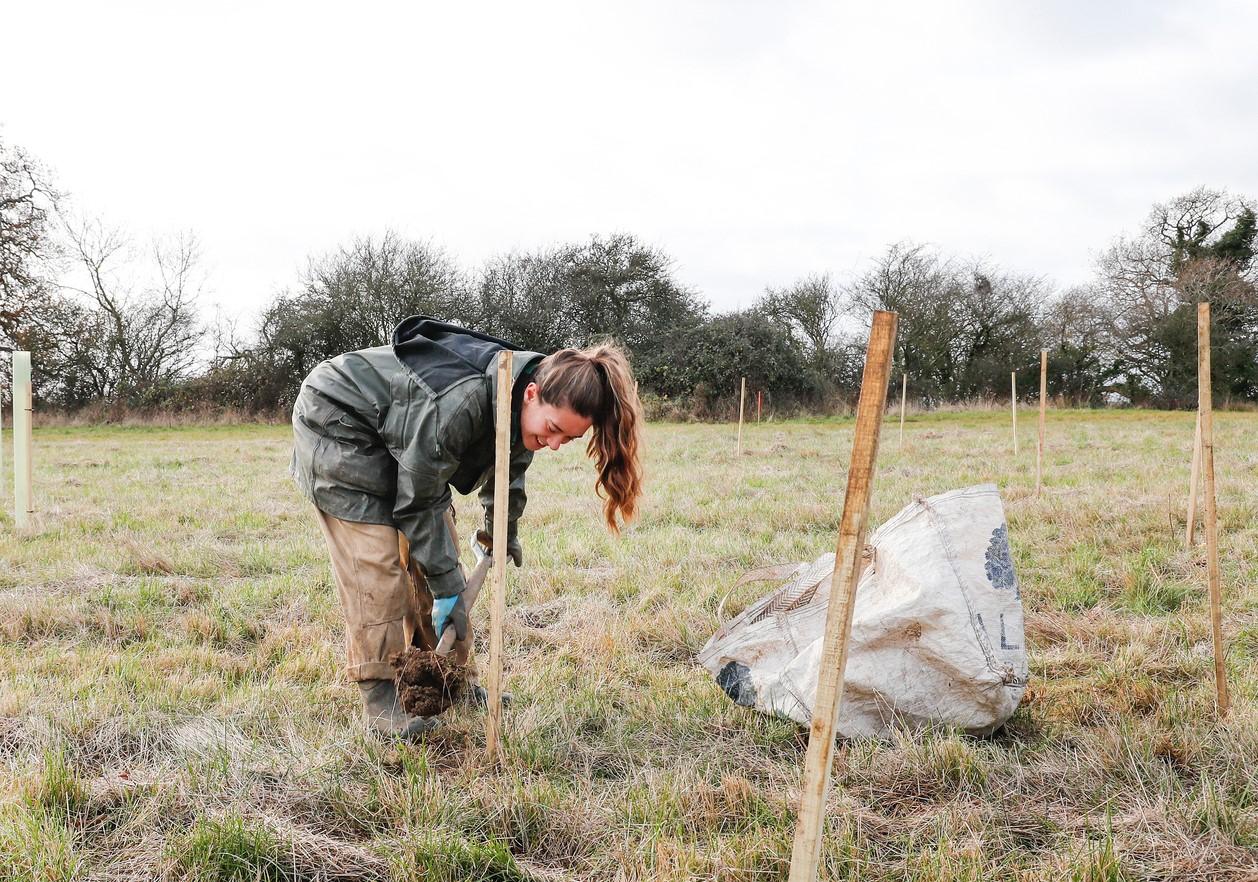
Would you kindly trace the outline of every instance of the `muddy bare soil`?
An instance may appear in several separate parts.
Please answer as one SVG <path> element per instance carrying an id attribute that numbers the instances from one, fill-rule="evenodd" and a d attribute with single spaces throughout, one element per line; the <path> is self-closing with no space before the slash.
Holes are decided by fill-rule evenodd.
<path id="1" fill-rule="evenodd" d="M 430 717 L 439 714 L 451 706 L 461 695 L 466 685 L 466 667 L 432 652 L 412 647 L 391 657 L 390 662 L 397 673 L 396 678 L 399 696 L 405 710 L 412 715 Z"/>

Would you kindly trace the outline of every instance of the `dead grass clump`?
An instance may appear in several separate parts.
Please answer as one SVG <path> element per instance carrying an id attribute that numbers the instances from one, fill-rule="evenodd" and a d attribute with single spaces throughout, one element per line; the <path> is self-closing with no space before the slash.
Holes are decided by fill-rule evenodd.
<path id="1" fill-rule="evenodd" d="M 133 575 L 172 575 L 175 571 L 175 567 L 171 560 L 149 544 L 141 544 L 138 540 L 131 538 L 125 538 L 121 544 L 122 550 L 127 557 L 119 571 Z"/>
<path id="2" fill-rule="evenodd" d="M 557 624 L 563 616 L 567 607 L 567 602 L 561 599 L 556 599 L 548 602 L 523 606 L 511 612 L 511 617 L 524 627 L 532 629 L 544 629 L 549 628 Z"/>
<path id="3" fill-rule="evenodd" d="M 194 609 L 186 612 L 178 618 L 176 625 L 185 635 L 198 642 L 207 644 L 227 642 L 227 637 L 226 631 L 221 620 L 211 616 L 199 609 Z"/>

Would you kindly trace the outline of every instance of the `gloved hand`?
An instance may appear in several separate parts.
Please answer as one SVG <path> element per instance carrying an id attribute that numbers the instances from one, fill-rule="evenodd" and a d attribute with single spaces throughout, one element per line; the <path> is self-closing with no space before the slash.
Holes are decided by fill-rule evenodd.
<path id="1" fill-rule="evenodd" d="M 432 620 L 438 641 L 448 625 L 454 627 L 456 638 L 461 641 L 466 639 L 468 628 L 468 617 L 462 594 L 445 597 L 437 597 L 433 599 Z"/>
<path id="2" fill-rule="evenodd" d="M 523 557 L 522 545 L 515 529 L 514 525 L 510 525 L 508 531 L 508 540 L 506 546 L 506 551 L 509 559 L 518 567 L 522 567 Z M 492 521 L 487 512 L 484 529 L 483 532 L 492 537 L 493 529 Z"/>
<path id="3" fill-rule="evenodd" d="M 511 536 L 508 540 L 506 547 L 506 551 L 509 558 L 518 568 L 522 566 L 522 555 L 523 557 L 522 544 L 517 536 Z"/>

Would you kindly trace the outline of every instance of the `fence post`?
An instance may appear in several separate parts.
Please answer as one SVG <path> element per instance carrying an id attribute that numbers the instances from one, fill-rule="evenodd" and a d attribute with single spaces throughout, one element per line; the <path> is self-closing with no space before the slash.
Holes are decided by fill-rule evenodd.
<path id="1" fill-rule="evenodd" d="M 1221 616 L 1221 591 L 1218 550 L 1218 536 L 1213 436 L 1211 370 L 1210 307 L 1208 303 L 1198 303 L 1198 386 L 1201 439 L 1201 463 L 1205 497 L 1205 527 L 1207 546 L 1207 565 L 1210 615 L 1214 660 L 1217 710 L 1220 717 L 1226 715 L 1230 704 L 1227 684 Z"/>
<path id="2" fill-rule="evenodd" d="M 1038 436 L 1036 464 L 1036 498 L 1040 496 L 1042 488 L 1042 465 L 1044 456 L 1045 440 L 1045 427 L 1048 349 L 1041 349 L 1040 395 L 1040 402 Z"/>
<path id="3" fill-rule="evenodd" d="M 502 713 L 503 673 L 503 627 L 505 617 L 508 503 L 511 423 L 512 374 L 513 352 L 507 348 L 499 352 L 497 372 L 495 433 L 495 468 L 492 561 L 492 588 L 490 614 L 488 689 L 486 721 L 486 749 L 490 760 L 501 758 L 500 734 Z"/>
<path id="4" fill-rule="evenodd" d="M 898 446 L 902 448 L 903 444 L 905 415 L 907 384 L 907 374 L 902 374 L 902 392 L 900 412 L 900 420 Z"/>
<path id="5" fill-rule="evenodd" d="M 789 876 L 790 882 L 816 882 L 834 747 L 834 740 L 840 706 L 856 588 L 861 569 L 862 554 L 881 426 L 885 410 L 897 318 L 895 312 L 874 312 L 858 403 L 852 453 L 838 536 L 817 689 L 814 704 Z"/>
<path id="6" fill-rule="evenodd" d="M 1013 452 L 1016 458 L 1018 451 L 1017 412 L 1016 370 L 1011 373 L 1011 408 L 1012 422 Z"/>
<path id="7" fill-rule="evenodd" d="M 741 440 L 743 424 L 746 386 L 746 379 L 745 376 L 741 378 L 739 402 L 737 438 L 736 445 L 736 456 L 741 455 Z"/>
<path id="8" fill-rule="evenodd" d="M 26 351 L 13 351 L 12 356 L 12 378 L 14 459 L 14 480 L 15 496 L 14 500 L 15 526 L 20 529 L 29 528 L 34 510 L 33 499 L 33 451 L 32 428 L 33 408 L 31 354 Z"/>

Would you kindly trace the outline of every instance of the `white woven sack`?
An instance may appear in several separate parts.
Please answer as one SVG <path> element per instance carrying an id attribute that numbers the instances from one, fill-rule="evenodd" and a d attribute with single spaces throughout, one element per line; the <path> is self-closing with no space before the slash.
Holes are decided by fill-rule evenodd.
<path id="1" fill-rule="evenodd" d="M 987 483 L 915 501 L 872 533 L 857 591 L 838 727 L 841 737 L 886 737 L 893 727 L 952 726 L 974 734 L 988 734 L 1010 718 L 1025 691 L 1028 672 L 1020 594 L 1009 549 L 1007 526 L 997 487 Z M 789 569 L 790 578 L 783 586 L 719 629 L 701 650 L 697 659 L 737 703 L 810 725 L 817 683 L 835 555 L 829 554 Z M 771 569 L 780 579 L 783 569 Z M 743 578 L 751 581 L 764 571 Z"/>

